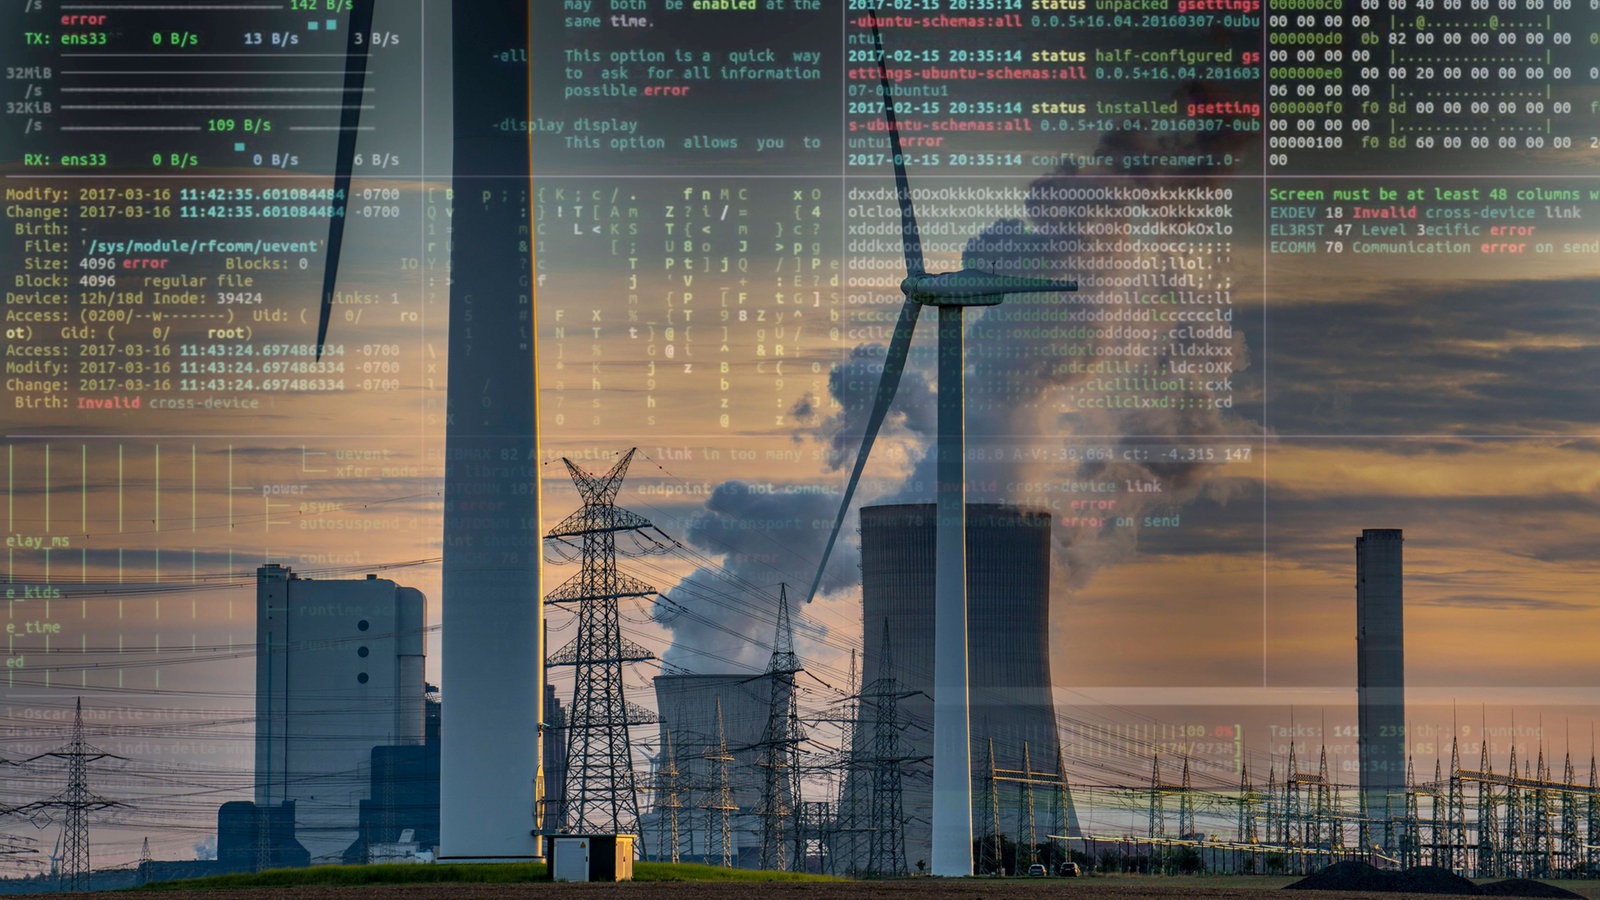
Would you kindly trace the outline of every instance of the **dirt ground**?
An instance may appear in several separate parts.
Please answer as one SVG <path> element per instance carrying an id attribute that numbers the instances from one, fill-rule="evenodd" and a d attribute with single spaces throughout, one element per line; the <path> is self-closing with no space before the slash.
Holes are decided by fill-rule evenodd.
<path id="1" fill-rule="evenodd" d="M 1026 900 L 1083 900 L 1087 898 L 1239 898 L 1243 900 L 1354 900 L 1360 896 L 1388 900 L 1435 900 L 1454 895 L 1422 894 L 1364 894 L 1336 891 L 1279 892 L 1272 889 L 1294 879 L 1121 878 L 968 880 L 919 878 L 894 882 L 800 883 L 755 883 L 489 884 L 279 888 L 162 893 L 153 896 L 215 900 L 420 900 L 437 897 L 452 900 L 519 900 L 523 898 L 587 900 L 735 900 L 746 898 L 765 900 L 979 900 L 991 898 L 1022 898 Z M 1563 886 L 1596 900 L 1600 900 L 1600 883 L 1562 882 Z M 106 894 L 55 894 L 53 898 L 105 898 Z"/>

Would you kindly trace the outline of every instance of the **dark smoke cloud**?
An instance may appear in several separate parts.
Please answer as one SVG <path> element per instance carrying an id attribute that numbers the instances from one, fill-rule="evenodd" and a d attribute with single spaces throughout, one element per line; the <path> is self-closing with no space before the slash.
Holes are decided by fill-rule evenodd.
<path id="1" fill-rule="evenodd" d="M 1194 378 L 1184 398 L 1193 404 L 1177 409 L 1099 409 L 1076 406 L 1075 399 L 1095 374 L 1072 370 L 1065 362 L 1107 358 L 1063 355 L 1060 341 L 1037 327 L 1063 308 L 1111 308 L 1114 304 L 1090 304 L 1089 288 L 1074 295 L 1042 294 L 1012 295 L 1000 306 L 966 312 L 968 500 L 1038 506 L 1069 499 L 1064 493 L 1028 489 L 1077 481 L 1159 483 L 1161 491 L 1117 494 L 1115 515 L 1139 522 L 1145 515 L 1167 515 L 1200 498 L 1223 504 L 1241 494 L 1242 485 L 1215 477 L 1220 468 L 1209 463 L 1127 459 L 1122 451 L 1154 445 L 1194 445 L 1212 437 L 1260 434 L 1260 426 L 1212 403 L 1219 395 Z M 1000 220 L 969 241 L 962 265 L 1005 274 L 1072 279 L 1076 260 L 1048 250 L 1051 238 L 1072 234 L 1077 221 L 1046 215 L 1048 189 L 1099 185 L 1164 183 L 1159 176 L 1184 175 L 1182 185 L 1208 184 L 1189 169 L 1148 167 L 1136 175 L 1117 179 L 1066 164 L 1030 185 L 1027 222 Z M 1099 567 L 1128 557 L 1137 548 L 1139 528 L 1110 524 L 1084 525 L 1056 510 L 1055 542 L 1071 588 L 1085 584 Z M 1142 129 L 1105 135 L 1096 154 L 1136 150 L 1169 155 L 1243 153 L 1249 139 L 1229 131 L 1183 135 Z M 887 498 L 889 502 L 931 502 L 937 454 L 924 453 L 904 486 Z M 1164 370 L 1173 356 L 1165 335 L 1152 340 L 1078 339 L 1078 345 L 1150 344 L 1157 371 Z M 1240 328 L 1231 339 L 1234 371 L 1249 369 L 1252 360 Z M 1071 450 L 1113 446 L 1110 459 L 1073 459 Z M 1189 85 L 1179 98 L 1198 102 L 1211 99 L 1203 85 Z M 1093 181 L 1079 178 L 1080 174 L 1098 175 Z"/>
<path id="2" fill-rule="evenodd" d="M 664 656 L 664 662 L 702 673 L 764 668 L 772 639 L 779 582 L 787 582 L 793 611 L 800 612 L 839 505 L 843 482 L 841 478 L 825 484 L 783 482 L 767 484 L 727 481 L 717 486 L 688 530 L 687 541 L 702 552 L 723 558 L 720 568 L 699 568 L 667 594 L 688 612 L 667 607 L 656 619 L 673 632 L 673 643 Z M 862 345 L 829 373 L 829 392 L 840 408 L 821 420 L 807 397 L 796 408 L 797 418 L 812 425 L 798 432 L 822 443 L 830 471 L 847 470 L 854 461 L 884 363 L 884 345 Z M 886 461 L 920 452 L 934 431 L 933 393 L 923 372 L 907 371 L 875 445 L 874 470 Z M 818 594 L 841 594 L 859 583 L 859 549 L 851 537 L 854 523 L 850 519 L 832 553 Z M 818 628 L 814 616 L 808 625 L 796 616 L 796 627 Z M 749 614 L 730 614 L 729 604 L 749 610 Z M 757 593 L 744 589 L 749 583 L 768 587 Z"/>
<path id="3" fill-rule="evenodd" d="M 809 392 L 798 400 L 790 410 L 790 416 L 804 425 L 811 425 L 816 417 L 815 397 Z M 794 439 L 799 441 L 799 435 L 795 434 Z"/>
<path id="4" fill-rule="evenodd" d="M 1064 451 L 1084 445 L 1127 447 L 1161 443 L 1194 443 L 1195 438 L 1259 433 L 1260 426 L 1207 404 L 1211 392 L 1191 390 L 1194 407 L 1177 410 L 1088 410 L 1070 403 L 1075 389 L 1090 376 L 1065 370 L 1058 340 L 1026 335 L 1041 311 L 1073 301 L 1056 295 L 1016 295 L 998 307 L 966 313 L 969 500 L 1037 506 L 1062 496 L 1018 488 L 1076 480 L 1159 481 L 1163 489 L 1143 494 L 1118 493 L 1117 515 L 1138 519 L 1147 513 L 1170 512 L 1199 498 L 1226 504 L 1241 488 L 1215 477 L 1217 466 L 1146 461 L 1071 459 Z M 691 531 L 691 542 L 711 553 L 727 553 L 723 574 L 703 567 L 670 593 L 675 600 L 690 605 L 696 592 L 726 592 L 727 576 L 771 584 L 774 566 L 792 571 L 791 597 L 797 600 L 807 584 L 826 539 L 826 529 L 812 527 L 813 522 L 832 522 L 839 494 L 754 494 L 741 482 L 726 482 L 717 489 Z M 869 472 L 898 471 L 903 477 L 885 490 L 864 477 L 856 504 L 932 501 L 936 411 L 930 338 L 937 309 L 924 309 L 919 320 L 919 338 L 873 451 Z M 1046 217 L 1042 189 L 1075 181 L 1080 171 L 1068 164 L 1033 182 L 1024 229 L 1014 220 L 995 222 L 969 242 L 964 264 L 1009 274 L 1064 278 L 1073 276 L 1075 260 L 1048 252 L 1049 237 L 1066 233 L 1072 222 Z M 855 459 L 883 365 L 885 344 L 862 344 L 830 372 L 828 390 L 837 411 L 820 419 L 809 396 L 791 410 L 804 432 L 823 448 L 829 471 L 847 472 Z M 665 659 L 704 672 L 715 667 L 696 650 L 759 668 L 768 640 L 770 618 L 721 620 L 738 638 L 680 616 L 661 619 L 675 637 Z M 1099 567 L 1127 557 L 1137 548 L 1138 528 L 1063 524 L 1059 515 L 1054 539 L 1071 587 L 1083 585 Z M 1144 152 L 1174 156 L 1232 153 L 1239 160 L 1251 144 L 1250 136 L 1231 132 L 1179 133 L 1139 129 L 1105 135 L 1096 153 Z M 848 517 L 819 594 L 851 591 L 859 584 L 854 519 Z M 1125 178 L 1136 185 L 1180 174 L 1185 185 L 1203 183 L 1192 170 L 1148 166 Z M 1179 91 L 1179 100 L 1209 101 L 1214 90 L 1196 81 Z M 1251 365 L 1241 330 L 1234 330 L 1234 369 Z M 1115 183 L 1110 173 L 1085 171 L 1099 184 Z"/>
<path id="5" fill-rule="evenodd" d="M 854 463 L 882 374 L 887 347 L 881 343 L 856 346 L 846 361 L 835 366 L 829 376 L 829 394 L 840 407 L 813 434 L 825 445 L 829 470 L 848 472 Z M 913 368 L 909 361 L 875 444 L 873 458 L 888 444 L 893 445 L 898 439 L 909 438 L 920 444 L 935 434 L 936 422 L 935 395 L 928 374 Z M 923 311 L 920 318 L 932 318 L 932 312 Z M 919 318 L 919 331 L 931 327 L 931 323 L 924 326 Z"/>
<path id="6" fill-rule="evenodd" d="M 687 542 L 703 552 L 723 558 L 720 568 L 698 568 L 668 593 L 672 604 L 658 608 L 656 619 L 673 632 L 674 642 L 663 657 L 666 664 L 701 673 L 764 669 L 770 653 L 780 582 L 787 582 L 792 611 L 798 612 L 821 555 L 828 530 L 817 523 L 833 521 L 840 495 L 837 490 L 819 491 L 815 485 L 729 481 L 719 484 L 707 500 L 704 511 L 693 519 L 686 535 Z M 847 587 L 856 580 L 857 550 L 841 543 L 831 557 L 820 591 L 828 594 Z"/>

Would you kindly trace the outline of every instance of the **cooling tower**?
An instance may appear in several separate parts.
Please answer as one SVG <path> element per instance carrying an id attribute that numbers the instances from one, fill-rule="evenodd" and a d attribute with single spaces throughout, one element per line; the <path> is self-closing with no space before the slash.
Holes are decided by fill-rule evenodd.
<path id="1" fill-rule="evenodd" d="M 761 795 L 757 749 L 767 721 L 773 679 L 763 674 L 709 674 L 705 675 L 665 675 L 654 678 L 661 732 L 670 733 L 681 789 L 679 820 L 679 859 L 701 861 L 717 865 L 721 863 L 718 823 L 713 819 L 721 814 L 706 808 L 716 805 L 720 787 L 721 764 L 713 759 L 717 754 L 717 704 L 721 705 L 724 736 L 731 760 L 726 764 L 733 802 L 740 810 L 732 814 L 733 848 L 737 860 L 743 847 L 745 857 L 759 847 L 759 823 L 755 815 Z M 664 858 L 671 853 L 655 839 L 659 807 L 650 818 L 651 833 L 646 838 L 654 854 Z"/>
<path id="2" fill-rule="evenodd" d="M 1054 772 L 1059 741 L 1051 690 L 1049 627 L 1051 517 L 1049 513 L 996 504 L 968 504 L 966 516 L 971 747 L 974 790 L 981 790 L 987 776 L 988 745 L 993 740 L 997 768 L 1022 769 L 1025 742 L 1034 772 Z M 895 677 L 906 696 L 899 701 L 900 718 L 916 724 L 903 732 L 902 756 L 921 761 L 907 763 L 902 800 L 905 819 L 905 858 L 914 866 L 916 860 L 931 858 L 931 782 L 934 622 L 935 508 L 933 504 L 867 507 L 861 510 L 864 643 L 863 685 L 880 678 L 881 635 L 887 622 Z M 1045 829 L 1048 793 L 1038 789 L 1041 840 Z M 974 821 L 975 836 L 989 832 L 988 822 Z M 1002 831 L 1014 832 L 1014 822 L 1002 822 Z"/>

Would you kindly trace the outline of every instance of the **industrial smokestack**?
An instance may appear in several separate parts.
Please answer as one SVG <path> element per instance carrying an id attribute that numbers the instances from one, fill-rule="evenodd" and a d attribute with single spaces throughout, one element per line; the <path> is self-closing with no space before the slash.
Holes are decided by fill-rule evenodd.
<path id="1" fill-rule="evenodd" d="M 1404 681 L 1402 531 L 1398 529 L 1365 529 L 1356 541 L 1358 705 L 1360 785 L 1370 819 L 1386 823 L 1381 833 L 1392 840 L 1395 832 L 1388 824 L 1404 815 L 1406 752 Z"/>

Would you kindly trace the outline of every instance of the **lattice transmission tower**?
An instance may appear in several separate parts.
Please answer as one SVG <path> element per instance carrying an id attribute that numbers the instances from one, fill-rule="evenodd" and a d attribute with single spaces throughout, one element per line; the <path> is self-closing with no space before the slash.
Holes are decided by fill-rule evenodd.
<path id="1" fill-rule="evenodd" d="M 763 769 L 760 815 L 762 823 L 760 851 L 760 869 L 787 871 L 804 865 L 804 835 L 799 822 L 799 804 L 801 800 L 799 746 L 806 738 L 799 720 L 795 677 L 802 669 L 793 645 L 793 633 L 785 585 L 781 585 L 776 634 L 766 674 L 771 686 L 768 716 L 761 741 L 756 745 L 760 750 L 759 764 Z"/>
<path id="2" fill-rule="evenodd" d="M 894 666 L 889 627 L 885 620 L 882 637 L 878 678 L 863 691 L 862 704 L 870 709 L 873 717 L 871 753 L 868 763 L 870 775 L 871 803 L 868 855 L 865 874 L 876 877 L 902 877 L 908 875 L 904 835 L 904 814 L 902 798 L 903 768 L 909 760 L 902 754 L 900 737 L 903 726 L 898 711 L 898 701 L 910 694 L 901 690 Z"/>
<path id="3" fill-rule="evenodd" d="M 24 761 L 29 762 L 50 758 L 66 760 L 68 776 L 66 789 L 48 799 L 13 808 L 10 812 L 20 814 L 51 809 L 64 810 L 59 871 L 59 889 L 63 891 L 88 891 L 91 885 L 90 850 L 88 831 L 88 814 L 93 811 L 126 805 L 95 795 L 88 789 L 88 763 L 103 759 L 123 759 L 92 746 L 85 741 L 80 698 L 76 702 L 74 723 L 69 744 L 64 748 L 36 756 Z"/>
<path id="4" fill-rule="evenodd" d="M 1253 788 L 1249 778 L 1248 765 L 1245 755 L 1241 752 L 1240 777 L 1240 785 L 1238 795 L 1239 810 L 1238 815 L 1237 841 L 1246 844 L 1255 844 L 1259 842 L 1258 806 L 1260 802 L 1259 796 Z"/>
<path id="5" fill-rule="evenodd" d="M 707 792 L 705 811 L 708 821 L 709 846 L 708 855 L 720 854 L 720 865 L 725 868 L 732 868 L 734 863 L 732 818 L 739 808 L 735 802 L 729 777 L 729 764 L 735 760 L 728 750 L 720 695 L 715 701 L 717 732 L 717 745 L 708 749 L 704 759 L 717 765 L 710 767 L 715 774 L 714 790 Z"/>
<path id="6" fill-rule="evenodd" d="M 677 765 L 672 746 L 672 737 L 670 729 L 662 728 L 662 756 L 657 771 L 656 797 L 658 842 L 657 855 L 659 859 L 676 863 L 680 862 L 680 811 L 683 807 L 681 773 Z"/>
<path id="7" fill-rule="evenodd" d="M 867 836 L 870 830 L 871 771 L 867 760 L 870 755 L 865 743 L 868 739 L 868 731 L 864 726 L 856 650 L 852 647 L 844 705 L 839 720 L 841 727 L 840 750 L 841 771 L 837 784 L 836 813 L 829 841 L 829 872 L 838 875 L 853 875 L 863 870 L 867 859 Z"/>
<path id="8" fill-rule="evenodd" d="M 580 571 L 545 597 L 548 603 L 558 606 L 577 605 L 577 633 L 573 641 L 549 658 L 550 666 L 572 666 L 575 670 L 573 699 L 566 716 L 567 760 L 564 830 L 575 832 L 604 833 L 638 833 L 639 809 L 629 727 L 656 722 L 655 714 L 625 700 L 622 665 L 652 659 L 652 653 L 621 634 L 618 605 L 622 598 L 655 596 L 656 589 L 617 569 L 618 535 L 632 535 L 636 553 L 661 552 L 668 548 L 644 533 L 654 528 L 647 519 L 614 504 L 636 448 L 625 453 L 604 476 L 594 476 L 563 457 L 584 504 L 547 534 L 547 548 L 572 548 L 571 540 L 579 540 Z"/>
<path id="9" fill-rule="evenodd" d="M 1015 786 L 1017 794 L 1017 827 L 1014 845 L 1014 874 L 1024 872 L 1036 862 L 1052 867 L 1070 856 L 1064 845 L 1053 843 L 1070 841 L 1075 816 L 1063 749 L 1057 745 L 1055 772 L 1049 772 L 1033 767 L 1030 742 L 1022 741 L 1022 769 L 999 768 L 995 761 L 993 741 L 989 740 L 986 758 L 987 771 L 982 812 L 988 834 L 982 838 L 979 856 L 980 872 L 998 873 L 1004 864 L 1003 843 L 1001 836 L 999 792 L 1002 786 Z M 1047 791 L 1048 803 L 1047 844 L 1039 839 L 1037 792 Z"/>

